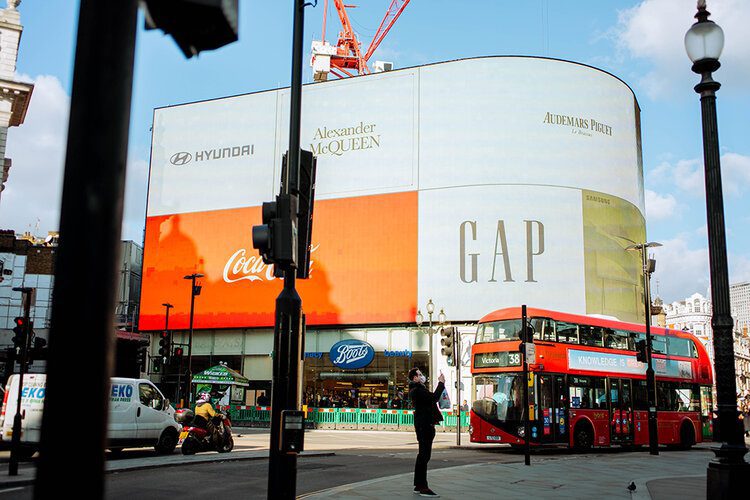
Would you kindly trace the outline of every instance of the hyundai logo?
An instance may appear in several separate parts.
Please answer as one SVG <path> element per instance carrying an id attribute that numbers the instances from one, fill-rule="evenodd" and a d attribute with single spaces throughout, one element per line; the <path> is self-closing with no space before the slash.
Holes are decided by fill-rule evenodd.
<path id="1" fill-rule="evenodd" d="M 187 152 L 178 152 L 173 155 L 170 159 L 170 163 L 174 165 L 180 166 L 189 163 L 192 159 L 192 155 Z"/>

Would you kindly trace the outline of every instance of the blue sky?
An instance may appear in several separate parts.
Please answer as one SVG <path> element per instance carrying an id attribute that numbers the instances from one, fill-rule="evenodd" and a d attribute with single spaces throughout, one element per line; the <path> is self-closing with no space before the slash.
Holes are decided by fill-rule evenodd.
<path id="1" fill-rule="evenodd" d="M 705 294 L 709 282 L 699 100 L 692 88 L 698 81 L 683 50 L 683 35 L 693 21 L 695 2 L 689 0 L 593 1 L 565 2 L 550 0 L 516 2 L 483 0 L 464 2 L 412 0 L 374 57 L 405 67 L 465 57 L 500 54 L 548 56 L 590 64 L 615 74 L 633 87 L 641 108 L 648 237 L 665 245 L 656 251 L 658 262 L 654 285 L 666 301 L 682 299 L 697 291 Z M 143 225 L 152 115 L 154 107 L 287 86 L 290 79 L 292 1 L 240 0 L 240 42 L 186 61 L 170 38 L 156 31 L 145 32 L 139 19 L 131 124 L 124 238 L 141 242 Z M 36 83 L 25 125 L 9 131 L 7 154 L 14 162 L 0 208 L 0 227 L 42 234 L 57 228 L 78 6 L 74 1 L 25 0 L 19 8 L 24 29 L 17 69 L 20 78 Z M 714 77 L 724 85 L 717 95 L 731 282 L 750 280 L 750 148 L 746 126 L 750 103 L 750 3 L 745 0 L 708 0 L 712 18 L 725 30 L 726 42 L 721 68 Z M 368 44 L 389 4 L 389 0 L 362 0 L 349 13 L 364 45 Z M 306 11 L 305 48 L 321 33 L 323 2 Z M 331 7 L 327 37 L 337 34 L 339 23 Z M 312 80 L 309 68 L 305 65 L 305 82 Z"/>

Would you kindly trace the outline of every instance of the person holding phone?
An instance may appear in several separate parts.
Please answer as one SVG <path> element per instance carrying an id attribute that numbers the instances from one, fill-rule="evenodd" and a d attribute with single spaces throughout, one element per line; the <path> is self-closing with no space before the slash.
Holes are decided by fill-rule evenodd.
<path id="1" fill-rule="evenodd" d="M 435 425 L 444 419 L 437 405 L 444 390 L 445 376 L 440 372 L 437 385 L 433 393 L 426 387 L 426 378 L 418 368 L 414 367 L 409 372 L 409 395 L 414 411 L 414 426 L 419 446 L 419 451 L 416 459 L 414 477 L 414 493 L 424 497 L 440 497 L 428 487 L 427 476 L 427 465 L 430 459 L 432 445 L 435 435 Z"/>

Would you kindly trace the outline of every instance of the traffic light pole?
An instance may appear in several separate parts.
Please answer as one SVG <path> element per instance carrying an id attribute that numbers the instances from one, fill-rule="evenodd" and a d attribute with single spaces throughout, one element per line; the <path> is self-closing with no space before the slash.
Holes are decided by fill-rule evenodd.
<path id="1" fill-rule="evenodd" d="M 457 399 L 456 401 L 458 410 L 457 412 L 456 435 L 456 442 L 457 446 L 461 446 L 461 410 L 462 412 L 461 399 L 461 338 L 459 330 L 456 328 L 454 331 L 454 361 L 456 368 L 456 389 Z"/>
<path id="2" fill-rule="evenodd" d="M 10 461 L 9 462 L 9 476 L 14 476 L 18 475 L 18 471 L 20 447 L 20 438 L 22 430 L 22 397 L 24 378 L 27 366 L 27 357 L 30 346 L 30 327 L 29 323 L 31 298 L 32 288 L 24 287 L 12 289 L 21 292 L 24 307 L 23 340 L 23 345 L 20 351 L 20 365 L 16 411 L 14 418 L 12 435 Z"/>
<path id="3" fill-rule="evenodd" d="M 268 498 L 295 499 L 296 493 L 297 453 L 286 453 L 281 450 L 281 435 L 283 431 L 282 411 L 300 409 L 302 347 L 302 308 L 301 299 L 295 288 L 296 271 L 291 265 L 284 268 L 284 287 L 276 301 L 276 311 L 274 333 L 274 355 L 271 415 L 271 428 L 269 458 Z M 299 173 L 302 78 L 302 62 L 305 0 L 293 0 L 294 10 L 290 118 L 288 164 L 283 184 L 288 193 L 291 184 L 288 177 L 291 172 Z"/>
<path id="4" fill-rule="evenodd" d="M 530 441 L 531 437 L 530 426 L 529 401 L 529 369 L 526 350 L 525 348 L 531 337 L 528 327 L 527 312 L 527 305 L 522 305 L 522 332 L 524 352 L 523 353 L 523 402 L 524 406 L 522 414 L 525 415 L 524 422 L 524 452 L 525 456 L 524 461 L 525 465 L 530 466 Z"/>
<path id="5" fill-rule="evenodd" d="M 60 221 L 60 241 L 57 249 L 44 412 L 34 496 L 38 499 L 54 498 L 60 494 L 60 478 L 86 478 L 76 482 L 76 493 L 83 498 L 104 498 L 104 463 L 114 342 L 114 311 L 118 256 L 120 245 L 132 88 L 138 1 L 134 0 L 111 2 L 81 0 L 80 4 Z M 86 359 L 86 429 L 75 437 L 76 459 L 70 460 L 70 380 L 71 360 Z M 79 329 L 85 317 L 86 343 L 70 342 L 71 335 Z"/>
<path id="6" fill-rule="evenodd" d="M 653 368 L 652 354 L 651 315 L 650 286 L 650 276 L 647 253 L 648 248 L 644 242 L 641 247 L 643 271 L 645 312 L 646 342 L 647 368 L 646 375 L 648 406 L 649 451 L 651 455 L 659 455 L 656 397 L 655 372 Z"/>

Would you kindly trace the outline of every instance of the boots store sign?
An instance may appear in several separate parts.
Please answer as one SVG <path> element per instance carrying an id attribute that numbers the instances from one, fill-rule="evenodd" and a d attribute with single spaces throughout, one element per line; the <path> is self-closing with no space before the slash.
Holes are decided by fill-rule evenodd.
<path id="1" fill-rule="evenodd" d="M 472 322 L 495 309 L 533 302 L 536 307 L 582 314 L 604 314 L 631 321 L 642 320 L 640 260 L 624 248 L 645 238 L 644 199 L 638 103 L 629 87 L 617 78 L 597 69 L 564 61 L 523 57 L 488 57 L 448 62 L 305 86 L 300 140 L 318 156 L 311 277 L 297 284 L 309 326 L 412 324 L 419 305 L 436 298 L 454 320 Z M 288 92 L 287 88 L 156 109 L 154 115 L 139 322 L 141 330 L 163 329 L 165 299 L 174 305 L 169 324 L 180 330 L 189 326 L 190 296 L 185 290 L 185 274 L 202 273 L 202 292 L 195 305 L 194 328 L 268 328 L 274 324 L 276 299 L 281 285 L 250 244 L 250 227 L 262 222 L 262 205 L 279 192 L 281 158 L 288 145 Z M 348 343 L 330 358 L 349 367 L 366 362 L 368 349 Z M 501 77 L 514 73 L 513 82 Z"/>
<path id="2" fill-rule="evenodd" d="M 375 352 L 373 347 L 368 342 L 352 339 L 340 341 L 333 345 L 329 353 L 330 360 L 336 366 L 345 370 L 352 370 L 366 367 L 371 363 L 374 358 Z"/>

